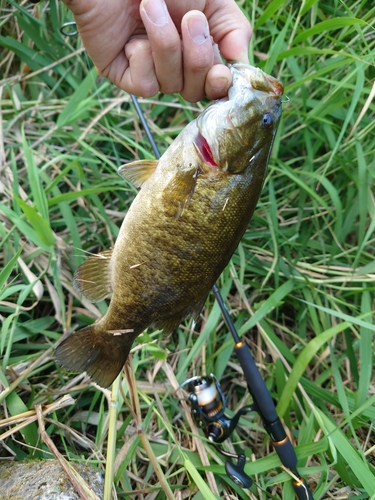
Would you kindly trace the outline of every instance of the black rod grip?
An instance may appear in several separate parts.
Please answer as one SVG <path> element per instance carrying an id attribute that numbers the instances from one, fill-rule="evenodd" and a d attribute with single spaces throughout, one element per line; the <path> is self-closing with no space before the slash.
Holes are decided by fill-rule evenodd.
<path id="1" fill-rule="evenodd" d="M 257 367 L 248 347 L 243 341 L 235 344 L 235 352 L 242 368 L 249 389 L 263 417 L 270 423 L 272 423 L 278 419 L 274 403 L 263 379 Z"/>
<path id="2" fill-rule="evenodd" d="M 279 442 L 273 442 L 274 447 L 283 465 L 291 469 L 295 468 L 297 464 L 297 457 L 293 446 L 287 436 L 283 441 Z"/>
<path id="3" fill-rule="evenodd" d="M 314 500 L 311 491 L 302 477 L 298 482 L 297 482 L 293 480 L 293 486 L 298 500 Z"/>

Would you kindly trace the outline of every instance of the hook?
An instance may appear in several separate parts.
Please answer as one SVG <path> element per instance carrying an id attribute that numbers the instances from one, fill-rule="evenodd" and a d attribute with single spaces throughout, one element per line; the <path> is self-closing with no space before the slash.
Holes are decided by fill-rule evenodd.
<path id="1" fill-rule="evenodd" d="M 72 31 L 70 31 L 71 27 L 76 27 L 76 23 L 75 21 L 71 21 L 63 24 L 60 28 L 60 33 L 64 36 L 72 37 L 77 35 L 78 34 L 78 30 L 76 29 Z"/>

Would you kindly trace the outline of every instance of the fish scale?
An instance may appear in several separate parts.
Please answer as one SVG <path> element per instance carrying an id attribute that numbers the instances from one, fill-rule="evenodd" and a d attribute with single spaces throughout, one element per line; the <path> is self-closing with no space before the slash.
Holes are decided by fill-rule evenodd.
<path id="1" fill-rule="evenodd" d="M 141 188 L 125 217 L 113 250 L 89 257 L 76 272 L 74 285 L 91 300 L 97 301 L 112 293 L 109 309 L 102 318 L 72 335 L 57 348 L 55 356 L 61 365 L 73 371 L 86 371 L 94 381 L 103 386 L 109 386 L 117 376 L 125 362 L 134 340 L 142 331 L 151 326 L 171 332 L 187 317 L 198 315 L 212 286 L 227 264 L 247 227 L 260 194 L 271 150 L 281 113 L 281 97 L 283 89 L 280 83 L 257 68 L 239 63 L 229 65 L 234 79 L 227 98 L 215 102 L 185 128 L 158 161 L 141 160 L 127 164 L 119 169 L 120 174 Z"/>

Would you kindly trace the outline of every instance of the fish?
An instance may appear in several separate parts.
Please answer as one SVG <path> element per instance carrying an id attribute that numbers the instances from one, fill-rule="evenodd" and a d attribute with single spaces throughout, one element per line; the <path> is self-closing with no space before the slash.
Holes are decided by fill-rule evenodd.
<path id="1" fill-rule="evenodd" d="M 119 174 L 140 189 L 125 216 L 114 247 L 90 256 L 77 270 L 74 277 L 74 285 L 89 301 L 96 302 L 112 296 L 107 311 L 102 318 L 72 334 L 57 347 L 54 357 L 60 365 L 70 371 L 85 372 L 100 386 L 109 387 L 123 368 L 134 340 L 145 330 L 150 327 L 164 330 L 165 334 L 173 332 L 183 320 L 189 317 L 197 318 L 212 287 L 231 258 L 253 215 L 263 184 L 272 147 L 281 115 L 283 86 L 278 80 L 253 66 L 237 62 L 228 64 L 232 75 L 232 84 L 226 97 L 214 102 L 183 129 L 159 160 L 144 159 L 125 164 L 119 168 Z"/>

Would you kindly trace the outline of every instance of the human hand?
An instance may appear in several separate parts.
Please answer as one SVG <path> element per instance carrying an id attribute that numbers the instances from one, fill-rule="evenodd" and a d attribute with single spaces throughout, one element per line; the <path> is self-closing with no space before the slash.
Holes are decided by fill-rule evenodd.
<path id="1" fill-rule="evenodd" d="M 195 102 L 206 96 L 211 99 L 217 99 L 225 96 L 231 83 L 231 74 L 229 69 L 221 63 L 219 52 L 227 60 L 234 60 L 248 63 L 248 47 L 252 34 L 250 25 L 234 0 L 129 0 L 113 0 L 106 2 L 99 0 L 63 0 L 74 15 L 84 45 L 98 70 L 99 74 L 107 78 L 120 88 L 138 96 L 149 97 L 160 91 L 167 94 L 178 92 L 188 101 Z"/>

